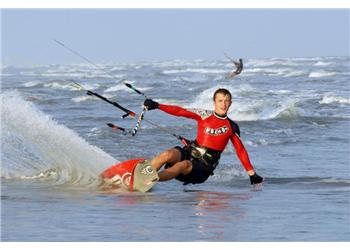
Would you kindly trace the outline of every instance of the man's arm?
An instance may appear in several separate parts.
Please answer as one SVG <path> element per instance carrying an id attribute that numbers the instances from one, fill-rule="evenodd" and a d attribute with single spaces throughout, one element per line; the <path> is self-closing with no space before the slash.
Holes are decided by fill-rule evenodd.
<path id="1" fill-rule="evenodd" d="M 197 120 L 197 121 L 201 119 L 201 116 L 184 108 L 178 106 L 172 105 L 159 104 L 159 109 L 167 113 L 175 116 L 179 116 L 188 118 L 192 119 Z"/>
<path id="2" fill-rule="evenodd" d="M 193 119 L 197 121 L 201 120 L 201 116 L 197 114 L 179 106 L 171 105 L 160 104 L 150 99 L 146 99 L 144 103 L 144 106 L 149 110 L 155 109 L 159 109 L 167 113 L 175 116 L 179 116 L 188 118 Z"/>
<path id="3" fill-rule="evenodd" d="M 245 148 L 238 134 L 234 133 L 231 138 L 231 140 L 233 144 L 237 155 L 248 174 L 250 178 L 251 184 L 257 184 L 262 182 L 263 180 L 263 178 L 256 174 L 255 170 L 254 170 L 253 166 L 250 161 L 248 153 Z"/>
<path id="4" fill-rule="evenodd" d="M 248 173 L 254 173 L 254 169 L 250 161 L 249 156 L 242 142 L 237 134 L 234 134 L 231 138 L 231 140 L 233 144 L 237 155 L 245 169 Z"/>

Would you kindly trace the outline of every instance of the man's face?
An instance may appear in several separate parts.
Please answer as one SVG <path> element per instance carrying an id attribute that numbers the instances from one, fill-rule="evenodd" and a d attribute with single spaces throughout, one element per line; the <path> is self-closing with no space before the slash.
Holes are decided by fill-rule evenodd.
<path id="1" fill-rule="evenodd" d="M 227 113 L 231 105 L 231 99 L 229 95 L 225 95 L 221 93 L 217 93 L 215 97 L 214 104 L 214 109 L 216 113 L 222 116 L 225 116 Z"/>

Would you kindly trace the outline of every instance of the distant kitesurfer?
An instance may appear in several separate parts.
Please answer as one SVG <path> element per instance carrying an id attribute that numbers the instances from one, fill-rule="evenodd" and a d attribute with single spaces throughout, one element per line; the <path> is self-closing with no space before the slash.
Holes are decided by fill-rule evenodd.
<path id="1" fill-rule="evenodd" d="M 175 178 L 185 184 L 196 184 L 205 182 L 215 169 L 219 162 L 220 156 L 224 150 L 230 139 L 233 144 L 237 155 L 249 176 L 251 184 L 260 184 L 264 179 L 256 173 L 251 163 L 247 152 L 240 138 L 240 130 L 238 125 L 226 115 L 231 105 L 231 93 L 226 89 L 221 88 L 215 91 L 213 96 L 214 106 L 214 111 L 202 110 L 190 110 L 177 106 L 160 104 L 150 99 L 145 100 L 144 105 L 148 110 L 159 109 L 169 114 L 196 120 L 198 125 L 197 130 L 197 136 L 196 140 L 183 147 L 176 146 L 161 153 L 151 160 L 152 167 L 158 171 L 164 166 L 164 170 L 158 173 L 161 182 Z"/>
<path id="2" fill-rule="evenodd" d="M 243 69 L 243 63 L 242 59 L 239 59 L 239 62 L 233 61 L 234 65 L 235 63 L 236 68 L 237 69 L 233 71 L 228 74 L 227 78 L 229 79 L 233 79 L 236 75 L 240 74 Z"/>
<path id="3" fill-rule="evenodd" d="M 223 54 L 235 65 L 236 69 L 235 69 L 227 75 L 227 78 L 231 80 L 232 79 L 237 75 L 241 73 L 243 69 L 243 62 L 241 58 L 240 57 L 239 62 L 234 61 L 233 59 L 229 57 L 226 53 Z"/>

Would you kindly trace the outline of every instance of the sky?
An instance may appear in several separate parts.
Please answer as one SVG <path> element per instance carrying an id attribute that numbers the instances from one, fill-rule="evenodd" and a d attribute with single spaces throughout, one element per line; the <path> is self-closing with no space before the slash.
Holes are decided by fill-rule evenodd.
<path id="1" fill-rule="evenodd" d="M 349 39 L 350 13 L 349 9 L 1 9 L 1 56 L 3 65 L 24 65 L 81 63 L 83 61 L 55 43 L 52 39 L 57 39 L 86 57 L 97 63 L 115 62 L 117 63 L 128 62 L 171 60 L 177 59 L 184 60 L 200 59 L 209 60 L 219 60 L 224 59 L 223 50 L 234 58 L 308 57 L 321 56 L 349 56 Z"/>

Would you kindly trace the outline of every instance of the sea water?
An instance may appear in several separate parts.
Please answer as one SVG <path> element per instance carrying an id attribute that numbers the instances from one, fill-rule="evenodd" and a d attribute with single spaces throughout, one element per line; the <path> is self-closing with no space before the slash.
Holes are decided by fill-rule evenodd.
<path id="1" fill-rule="evenodd" d="M 309 58 L 286 58 L 244 59 L 244 71 L 231 81 L 225 77 L 234 68 L 229 61 L 181 60 L 123 63 L 101 63 L 96 67 L 87 63 L 64 65 L 2 65 L 1 77 L 1 241 L 244 241 L 350 241 L 350 112 L 349 57 L 314 57 Z M 160 128 L 143 121 L 135 137 L 111 129 L 105 124 L 110 122 L 132 130 L 137 121 L 130 118 L 122 119 L 123 112 L 109 104 L 78 90 L 71 85 L 72 80 L 138 113 L 142 110 L 144 98 L 119 82 L 126 78 L 137 88 L 158 102 L 190 108 L 213 109 L 212 95 L 215 90 L 222 87 L 231 91 L 233 102 L 228 116 L 239 124 L 243 143 L 257 172 L 266 179 L 262 186 L 252 187 L 231 143 L 227 145 L 214 175 L 204 184 L 184 186 L 176 180 L 159 183 L 148 193 L 119 192 L 115 190 L 99 190 L 98 174 L 111 165 L 135 157 L 151 158 L 168 148 L 181 144 L 177 139 Z M 196 122 L 185 118 L 171 116 L 158 110 L 146 112 L 145 118 L 174 133 L 193 139 L 196 135 Z"/>

